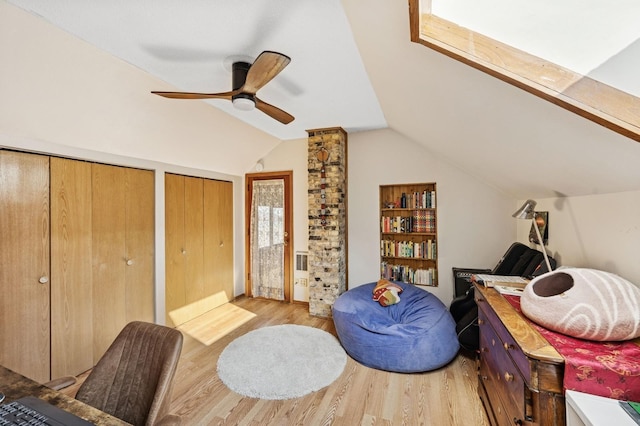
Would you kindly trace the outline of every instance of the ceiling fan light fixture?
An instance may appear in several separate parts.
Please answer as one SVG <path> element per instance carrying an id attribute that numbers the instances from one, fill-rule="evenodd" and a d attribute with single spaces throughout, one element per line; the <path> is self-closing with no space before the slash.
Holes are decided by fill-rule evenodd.
<path id="1" fill-rule="evenodd" d="M 249 111 L 254 109 L 255 108 L 255 104 L 254 100 L 248 97 L 244 97 L 241 96 L 233 98 L 232 102 L 234 107 L 239 110 L 245 111 Z"/>
<path id="2" fill-rule="evenodd" d="M 176 92 L 152 91 L 151 93 L 168 98 L 181 99 L 222 99 L 232 101 L 234 108 L 244 111 L 250 111 L 256 109 L 285 125 L 294 120 L 292 115 L 278 108 L 263 101 L 256 96 L 257 92 L 283 70 L 291 60 L 288 56 L 277 52 L 269 51 L 263 51 L 252 64 L 244 61 L 237 61 L 232 64 L 232 90 L 227 92 L 211 93 Z"/>

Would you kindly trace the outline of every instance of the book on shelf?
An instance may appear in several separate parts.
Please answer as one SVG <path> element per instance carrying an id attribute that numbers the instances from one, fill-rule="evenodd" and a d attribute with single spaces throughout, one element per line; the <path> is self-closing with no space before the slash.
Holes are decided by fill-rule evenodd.
<path id="1" fill-rule="evenodd" d="M 385 261 L 381 262 L 380 274 L 381 278 L 397 281 L 400 281 L 412 284 L 431 286 L 436 285 L 437 281 L 437 272 L 435 268 L 421 269 L 414 269 L 407 265 L 400 265 L 390 264 Z"/>
<path id="2" fill-rule="evenodd" d="M 495 287 L 496 285 L 500 285 L 510 287 L 519 287 L 524 288 L 529 281 L 528 279 L 518 276 L 499 275 L 485 274 L 473 274 L 472 277 L 472 281 L 476 282 L 485 286 L 486 287 Z"/>
<path id="3" fill-rule="evenodd" d="M 426 190 L 406 193 L 403 193 L 403 197 L 400 197 L 395 203 L 396 206 L 400 208 L 416 209 L 435 208 L 435 190 Z"/>
<path id="4" fill-rule="evenodd" d="M 401 241 L 386 239 L 380 241 L 380 253 L 382 257 L 395 257 L 419 259 L 427 259 L 436 260 L 436 242 L 430 239 L 425 241 Z"/>

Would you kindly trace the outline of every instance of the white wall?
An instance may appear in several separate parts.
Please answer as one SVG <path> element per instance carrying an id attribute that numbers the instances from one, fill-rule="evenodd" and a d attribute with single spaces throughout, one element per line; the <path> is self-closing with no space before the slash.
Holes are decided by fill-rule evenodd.
<path id="1" fill-rule="evenodd" d="M 610 194 L 539 199 L 536 211 L 549 211 L 549 239 L 547 250 L 561 265 L 599 269 L 617 274 L 640 287 L 640 262 L 638 258 L 638 251 L 640 244 L 640 190 Z M 518 241 L 527 242 L 530 221 L 518 221 Z M 520 200 L 514 210 L 525 201 Z"/>
<path id="2" fill-rule="evenodd" d="M 70 35 L 39 18 L 4 2 L 0 2 L 0 114 L 0 134 L 45 141 L 67 146 L 132 157 L 240 176 L 252 167 L 256 159 L 276 146 L 280 141 L 201 101 L 172 100 L 153 95 L 149 91 L 168 87 L 165 83 L 134 67 Z"/>
<path id="3" fill-rule="evenodd" d="M 173 102 L 150 94 L 151 90 L 167 86 L 162 82 L 29 14 L 4 2 L 0 2 L 0 128 L 0 146 L 113 164 L 156 170 L 156 319 L 164 320 L 164 190 L 163 175 L 165 171 L 234 182 L 234 218 L 236 225 L 234 236 L 234 288 L 236 294 L 244 293 L 244 184 L 243 174 L 255 164 L 255 160 L 278 144 L 278 140 L 200 101 Z"/>
<path id="4" fill-rule="evenodd" d="M 428 289 L 448 304 L 453 294 L 452 267 L 492 268 L 513 241 L 527 243 L 530 222 L 513 219 L 511 215 L 524 201 L 511 198 L 433 155 L 421 145 L 414 143 L 393 130 L 386 130 L 352 133 L 348 135 L 349 288 L 377 280 L 379 275 L 379 184 L 436 182 L 438 191 L 438 229 L 440 286 Z M 640 284 L 640 263 L 637 258 L 640 229 L 638 214 L 640 210 L 640 191 L 599 195 L 538 199 L 537 211 L 549 211 L 549 239 L 548 252 L 562 265 L 596 268 L 618 274 L 636 284 Z M 307 172 L 307 140 L 283 142 L 264 158 L 265 171 L 294 170 L 294 251 L 306 251 L 308 247 Z"/>
<path id="5" fill-rule="evenodd" d="M 516 223 L 510 216 L 514 209 L 514 201 L 471 177 L 466 173 L 441 161 L 421 146 L 405 138 L 393 130 L 373 131 L 348 134 L 348 204 L 349 288 L 377 280 L 379 276 L 379 184 L 436 182 L 438 193 L 438 230 L 440 285 L 436 288 L 428 288 L 448 305 L 453 295 L 452 267 L 493 267 L 515 238 Z M 308 247 L 307 170 L 307 140 L 301 140 L 282 143 L 264 158 L 265 171 L 294 170 L 294 250 L 306 251 Z"/>
<path id="6" fill-rule="evenodd" d="M 439 287 L 429 289 L 448 305 L 453 295 L 452 267 L 493 267 L 514 239 L 516 226 L 512 218 L 513 200 L 438 158 L 421 146 L 407 139 L 392 129 L 349 134 L 349 189 L 349 287 L 353 287 L 377 280 L 379 276 L 379 184 L 437 182 L 438 255 Z"/>

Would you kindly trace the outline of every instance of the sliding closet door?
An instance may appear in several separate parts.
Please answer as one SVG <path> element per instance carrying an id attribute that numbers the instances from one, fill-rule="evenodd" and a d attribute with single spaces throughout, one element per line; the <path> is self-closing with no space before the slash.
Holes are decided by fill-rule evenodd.
<path id="1" fill-rule="evenodd" d="M 50 379 L 50 314 L 49 303 L 50 299 L 49 158 L 45 156 L 12 152 L 0 150 L 0 342 L 0 364 L 42 383 Z"/>
<path id="2" fill-rule="evenodd" d="M 86 162 L 52 157 L 51 162 L 51 309 L 51 378 L 80 374 L 93 366 L 93 314 L 91 302 L 93 298 L 92 279 L 92 256 L 91 163 Z"/>
<path id="3" fill-rule="evenodd" d="M 205 292 L 211 300 L 211 305 L 215 307 L 232 300 L 234 296 L 233 285 L 233 184 L 229 182 L 212 180 L 204 180 L 204 210 L 206 214 L 204 218 L 204 243 Z"/>
<path id="4" fill-rule="evenodd" d="M 171 326 L 177 326 L 203 313 L 201 307 L 204 291 L 204 262 L 203 247 L 204 241 L 203 228 L 204 216 L 203 191 L 203 179 L 172 174 L 165 174 L 165 181 L 166 269 L 166 323 Z"/>
<path id="5" fill-rule="evenodd" d="M 92 202 L 93 312 L 93 334 L 94 362 L 97 362 L 117 335 L 128 322 L 135 320 L 153 321 L 153 244 L 154 220 L 153 195 L 154 191 L 153 172 L 99 164 L 92 164 L 92 180 L 93 198 Z"/>
<path id="6" fill-rule="evenodd" d="M 177 326 L 229 301 L 233 296 L 233 246 L 232 183 L 171 174 L 165 174 L 166 278 L 165 299 L 168 325 Z"/>
<path id="7" fill-rule="evenodd" d="M 199 305 L 205 296 L 204 281 L 204 256 L 203 252 L 204 240 L 203 228 L 204 218 L 203 191 L 203 178 L 185 177 L 185 191 L 184 195 L 185 211 L 185 247 L 186 274 L 185 281 L 187 284 L 185 288 L 186 304 L 183 310 L 185 311 L 186 317 L 190 319 L 202 313 Z"/>
<path id="8" fill-rule="evenodd" d="M 170 326 L 177 325 L 179 321 L 176 317 L 177 310 L 186 304 L 185 284 L 186 268 L 184 239 L 184 218 L 185 214 L 184 191 L 184 176 L 165 174 L 165 295 L 166 324 Z"/>
<path id="9" fill-rule="evenodd" d="M 0 364 L 41 382 L 65 375 L 76 375 L 92 367 L 127 322 L 135 320 L 154 321 L 154 172 L 66 159 L 0 150 Z"/>
<path id="10" fill-rule="evenodd" d="M 92 182 L 93 200 L 92 207 L 93 229 L 92 235 L 93 257 L 93 273 L 92 277 L 93 289 L 93 323 L 94 363 L 98 361 L 118 333 L 126 324 L 125 273 L 125 190 L 125 179 L 121 169 L 117 167 L 99 164 L 92 164 Z"/>
<path id="11" fill-rule="evenodd" d="M 154 297 L 155 209 L 155 180 L 153 171 L 128 168 L 123 168 L 125 179 L 125 218 L 126 222 L 125 237 L 125 287 L 126 309 L 126 322 L 137 320 L 149 322 L 154 322 Z"/>

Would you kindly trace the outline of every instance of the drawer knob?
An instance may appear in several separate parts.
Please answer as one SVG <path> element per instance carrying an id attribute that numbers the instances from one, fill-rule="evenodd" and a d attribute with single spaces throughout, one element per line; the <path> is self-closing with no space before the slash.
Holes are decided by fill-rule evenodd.
<path id="1" fill-rule="evenodd" d="M 504 343 L 503 345 L 505 350 L 509 350 L 514 348 L 514 346 L 507 343 Z"/>
<path id="2" fill-rule="evenodd" d="M 514 417 L 514 419 L 513 420 L 515 425 L 523 425 L 523 421 L 520 419 L 518 419 Z"/>
<path id="3" fill-rule="evenodd" d="M 486 322 L 482 319 L 478 319 L 478 324 L 480 325 L 482 325 Z"/>
<path id="4" fill-rule="evenodd" d="M 514 380 L 514 375 L 507 372 L 505 372 L 504 377 L 505 381 L 509 382 Z"/>

